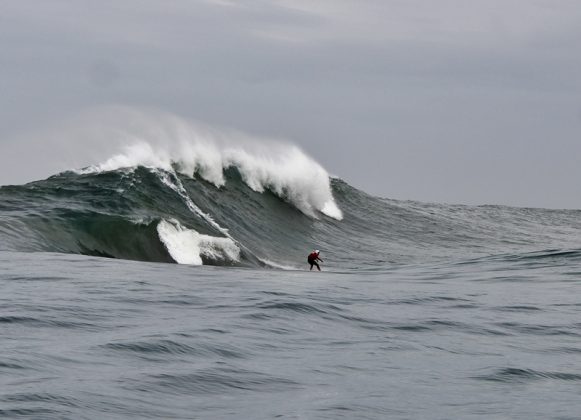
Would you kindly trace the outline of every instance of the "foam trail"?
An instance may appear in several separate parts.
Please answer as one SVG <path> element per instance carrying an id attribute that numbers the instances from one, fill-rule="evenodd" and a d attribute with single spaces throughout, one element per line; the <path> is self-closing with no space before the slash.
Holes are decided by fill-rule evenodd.
<path id="1" fill-rule="evenodd" d="M 275 268 L 288 271 L 294 271 L 299 270 L 302 268 L 296 266 L 286 265 L 277 263 L 273 261 L 263 258 L 258 258 L 261 262 L 267 266 L 274 268 Z"/>
<path id="2" fill-rule="evenodd" d="M 239 133 L 220 133 L 206 129 L 202 129 L 174 116 L 161 116 L 157 115 L 140 121 L 149 128 L 140 132 L 134 128 L 132 133 L 123 136 L 129 144 L 122 152 L 111 157 L 102 163 L 82 170 L 84 172 L 96 172 L 143 166 L 162 169 L 169 172 L 175 170 L 187 176 L 198 176 L 220 188 L 225 184 L 224 170 L 233 167 L 237 168 L 244 182 L 254 191 L 262 192 L 267 189 L 293 205 L 303 213 L 316 218 L 318 212 L 340 221 L 343 216 L 332 195 L 329 174 L 316 162 L 296 146 L 269 141 L 258 141 Z M 151 128 L 152 123 L 156 129 Z"/>
<path id="3" fill-rule="evenodd" d="M 180 264 L 203 265 L 202 256 L 215 261 L 228 262 L 232 263 L 240 261 L 240 250 L 236 245 L 232 239 L 215 237 L 200 234 L 192 229 L 187 229 L 181 226 L 178 221 L 174 220 L 167 221 L 163 219 L 157 226 L 158 236 L 174 260 Z"/>
<path id="4" fill-rule="evenodd" d="M 182 183 L 172 170 L 168 172 L 163 172 L 159 171 L 154 168 L 152 171 L 157 174 L 160 180 L 166 185 L 176 192 L 184 201 L 189 209 L 195 214 L 201 217 L 211 225 L 231 239 L 233 238 L 228 234 L 228 230 L 222 227 L 208 214 L 204 212 L 192 201 Z M 175 181 L 174 183 L 170 177 L 170 174 Z"/>

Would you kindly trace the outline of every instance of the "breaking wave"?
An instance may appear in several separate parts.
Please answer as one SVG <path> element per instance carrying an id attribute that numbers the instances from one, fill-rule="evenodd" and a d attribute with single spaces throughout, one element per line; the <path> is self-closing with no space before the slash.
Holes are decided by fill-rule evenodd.
<path id="1" fill-rule="evenodd" d="M 177 263 L 184 264 L 202 265 L 203 257 L 212 261 L 220 261 L 226 264 L 230 263 L 234 264 L 240 261 L 240 250 L 232 239 L 202 235 L 192 229 L 187 229 L 181 226 L 178 221 L 173 219 L 169 221 L 163 220 L 158 224 L 157 229 L 160 238 L 170 255 Z"/>
<path id="2" fill-rule="evenodd" d="M 578 258 L 581 235 L 581 211 L 514 208 L 499 206 L 469 206 L 434 204 L 392 200 L 371 196 L 328 174 L 317 162 L 294 145 L 251 139 L 238 133 L 228 134 L 200 130 L 184 120 L 156 122 L 157 128 L 122 134 L 126 146 L 99 163 L 79 170 L 62 172 L 46 179 L 19 186 L 0 187 L 0 250 L 60 252 L 147 261 L 292 269 L 304 267 L 306 254 L 313 248 L 321 248 L 327 269 L 374 269 L 420 261 L 459 260 L 466 264 L 485 258 L 518 264 L 538 264 L 548 258 Z"/>
<path id="3" fill-rule="evenodd" d="M 127 143 L 121 152 L 115 154 L 102 163 L 85 168 L 77 172 L 82 174 L 112 171 L 140 166 L 161 169 L 168 172 L 175 171 L 182 175 L 201 178 L 219 188 L 226 184 L 225 170 L 236 168 L 242 179 L 253 191 L 262 193 L 267 189 L 290 203 L 308 216 L 316 217 L 319 212 L 338 220 L 342 220 L 342 213 L 332 195 L 329 176 L 325 169 L 296 146 L 271 140 L 262 140 L 254 139 L 237 132 L 220 132 L 207 127 L 203 128 L 185 120 L 169 115 L 149 116 L 148 121 L 140 121 L 140 126 L 150 126 L 155 123 L 155 129 L 138 130 L 120 135 Z M 148 115 L 138 115 L 143 120 Z"/>

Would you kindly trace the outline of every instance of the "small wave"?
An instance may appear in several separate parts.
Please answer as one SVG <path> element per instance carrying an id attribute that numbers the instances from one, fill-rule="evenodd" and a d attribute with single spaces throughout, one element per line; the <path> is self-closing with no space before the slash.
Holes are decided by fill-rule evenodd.
<path id="1" fill-rule="evenodd" d="M 94 324 L 82 322 L 58 320 L 18 316 L 0 316 L 0 324 L 15 324 L 24 326 L 41 327 L 64 328 L 88 330 L 94 330 L 98 327 Z"/>
<path id="2" fill-rule="evenodd" d="M 28 368 L 24 366 L 19 364 L 8 362 L 0 361 L 0 369 L 13 369 L 18 370 L 22 369 L 26 369 Z"/>
<path id="3" fill-rule="evenodd" d="M 503 336 L 510 335 L 502 331 L 483 327 L 456 321 L 435 319 L 418 321 L 413 323 L 395 323 L 364 319 L 365 320 L 356 320 L 360 327 L 367 329 L 379 331 L 395 331 L 424 333 L 445 330 L 454 331 L 456 332 L 461 331 L 468 334 L 474 335 L 497 336 Z"/>
<path id="4" fill-rule="evenodd" d="M 424 297 L 415 297 L 393 300 L 388 302 L 395 305 L 399 304 L 416 305 L 422 305 L 427 303 L 450 302 L 470 302 L 469 300 L 462 298 L 458 298 L 447 296 L 428 296 Z"/>
<path id="5" fill-rule="evenodd" d="M 189 395 L 194 394 L 220 394 L 225 392 L 242 391 L 251 391 L 274 392 L 296 388 L 298 385 L 295 381 L 258 372 L 240 369 L 226 368 L 215 368 L 213 369 L 206 369 L 191 373 L 179 374 L 169 374 L 149 375 L 149 384 L 145 385 L 148 389 L 153 389 L 160 393 L 171 394 Z"/>
<path id="6" fill-rule="evenodd" d="M 178 343 L 168 340 L 151 343 L 147 342 L 121 343 L 110 343 L 103 346 L 105 348 L 113 350 L 124 351 L 147 354 L 150 353 L 184 354 L 195 354 L 199 352 L 197 350 L 187 345 Z"/>
<path id="7" fill-rule="evenodd" d="M 484 262 L 510 262 L 526 264 L 543 264 L 563 261 L 567 262 L 572 260 L 575 261 L 581 259 L 581 250 L 577 249 L 548 249 L 546 250 L 519 253 L 501 254 L 482 257 L 464 261 L 458 262 L 457 265 L 469 265 Z"/>
<path id="8" fill-rule="evenodd" d="M 557 325 L 534 325 L 515 322 L 500 322 L 495 324 L 499 327 L 521 334 L 526 334 L 544 336 L 560 336 L 558 335 L 579 337 L 581 335 L 575 326 Z"/>
<path id="9" fill-rule="evenodd" d="M 313 305 L 305 303 L 288 301 L 278 301 L 269 301 L 257 305 L 258 308 L 265 310 L 287 311 L 306 314 L 325 314 L 341 312 L 344 310 L 334 305 L 324 304 Z"/>
<path id="10" fill-rule="evenodd" d="M 501 306 L 494 308 L 495 310 L 509 312 L 523 312 L 538 311 L 542 311 L 542 309 L 538 307 L 534 306 L 526 305 L 512 305 L 508 306 Z"/>
<path id="11" fill-rule="evenodd" d="M 570 258 L 575 259 L 581 258 L 581 250 L 567 250 L 551 249 L 537 252 L 533 252 L 515 256 L 514 255 L 513 259 L 520 260 L 532 260 L 553 259 L 557 259 L 561 258 L 570 259 Z"/>
<path id="12" fill-rule="evenodd" d="M 581 374 L 574 373 L 558 372 L 536 371 L 538 370 L 515 368 L 509 367 L 511 368 L 502 368 L 493 373 L 476 377 L 476 379 L 495 382 L 516 383 L 540 380 L 551 380 L 574 381 L 581 381 Z"/>
<path id="13" fill-rule="evenodd" d="M 558 348 L 552 348 L 547 350 L 548 353 L 552 353 L 579 354 L 581 353 L 581 348 L 577 347 L 560 347 Z"/>
<path id="14" fill-rule="evenodd" d="M 41 408 L 17 408 L 13 409 L 0 409 L 0 417 L 5 418 L 15 418 L 19 417 L 38 418 L 60 418 L 63 414 L 61 411 L 49 409 Z"/>
<path id="15" fill-rule="evenodd" d="M 216 345 L 197 344 L 193 347 L 189 345 L 170 340 L 161 340 L 150 342 L 132 342 L 108 343 L 102 347 L 113 350 L 129 352 L 139 354 L 144 356 L 164 354 L 179 355 L 218 355 L 221 357 L 236 359 L 240 359 L 245 357 L 243 353 L 237 349 L 226 346 L 222 344 Z"/>
<path id="16" fill-rule="evenodd" d="M 52 403 L 67 407 L 79 407 L 79 402 L 73 399 L 49 393 L 19 393 L 17 394 L 10 394 L 2 397 L 2 401 L 10 403 L 19 402 L 26 403 L 30 403 L 34 402 L 39 403 Z"/>

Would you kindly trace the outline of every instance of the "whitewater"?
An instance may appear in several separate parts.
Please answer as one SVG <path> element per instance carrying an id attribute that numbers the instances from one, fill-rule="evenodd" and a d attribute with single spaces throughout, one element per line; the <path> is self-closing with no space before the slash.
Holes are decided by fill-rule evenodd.
<path id="1" fill-rule="evenodd" d="M 90 419 L 171 418 L 447 419 L 452 418 L 575 419 L 581 411 L 581 322 L 581 211 L 487 206 L 472 206 L 404 201 L 372 196 L 331 175 L 307 153 L 290 143 L 253 138 L 236 132 L 205 128 L 176 117 L 146 117 L 135 126 L 120 125 L 109 131 L 118 146 L 102 159 L 24 185 L 0 186 L 0 416 L 4 418 Z M 314 248 L 321 250 L 323 272 L 309 272 L 305 256 Z"/>

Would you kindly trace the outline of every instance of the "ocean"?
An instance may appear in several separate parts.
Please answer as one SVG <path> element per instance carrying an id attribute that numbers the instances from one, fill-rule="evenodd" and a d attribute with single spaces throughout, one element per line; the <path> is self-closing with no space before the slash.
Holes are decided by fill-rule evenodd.
<path id="1" fill-rule="evenodd" d="M 46 179 L 0 189 L 0 417 L 5 418 L 66 419 L 452 419 L 577 419 L 581 417 L 581 211 L 438 204 L 374 197 L 333 176 L 295 147 L 273 156 L 233 149 L 188 161 L 162 155 L 141 145 L 98 165 L 55 175 Z M 320 248 L 323 272 L 308 271 L 306 255 Z"/>

